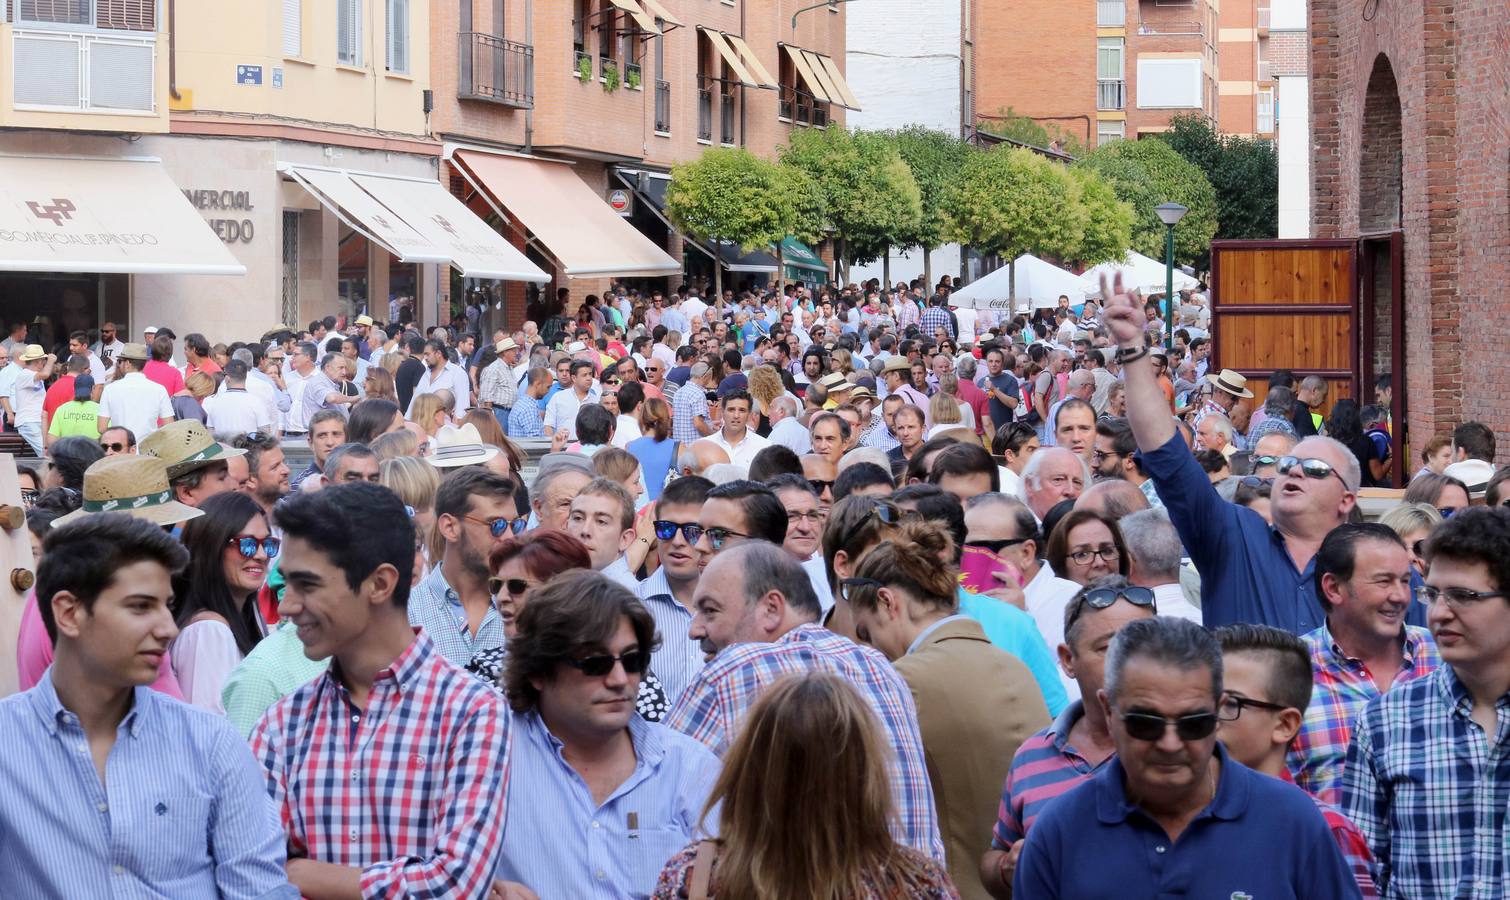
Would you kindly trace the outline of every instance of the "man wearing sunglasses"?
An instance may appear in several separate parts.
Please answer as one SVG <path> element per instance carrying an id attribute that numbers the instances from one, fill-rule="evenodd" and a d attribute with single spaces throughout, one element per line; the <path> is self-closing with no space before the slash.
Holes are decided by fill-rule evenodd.
<path id="1" fill-rule="evenodd" d="M 443 543 L 441 559 L 414 589 L 407 604 L 411 624 L 424 628 L 441 656 L 462 667 L 479 652 L 504 645 L 504 625 L 488 589 L 489 569 L 486 561 L 494 540 L 511 532 L 518 517 L 513 481 L 478 467 L 463 467 L 453 472 L 443 480 L 436 496 L 434 529 Z"/>
<path id="2" fill-rule="evenodd" d="M 1126 624 L 1110 642 L 1104 686 L 1096 697 L 1108 719 L 1116 755 L 1081 788 L 1046 806 L 1028 833 L 1015 874 L 1013 896 L 1026 900 L 1107 898 L 1109 884 L 1116 895 L 1132 897 L 1180 896 L 1210 898 L 1246 897 L 1357 900 L 1360 891 L 1313 800 L 1299 790 L 1235 763 L 1215 738 L 1222 693 L 1222 649 L 1208 631 L 1184 619 L 1157 617 Z M 1088 848 L 1096 848 L 1094 865 L 1086 865 Z"/>
<path id="3" fill-rule="evenodd" d="M 513 777 L 509 782 L 503 846 L 497 878 L 526 885 L 541 897 L 647 897 L 654 892 L 661 863 L 697 837 L 699 819 L 720 767 L 716 756 L 697 740 L 636 715 L 636 696 L 656 642 L 655 620 L 628 590 L 597 573 L 578 571 L 559 576 L 537 590 L 520 614 L 505 666 L 505 691 L 513 711 Z M 549 826 L 542 828 L 544 812 L 549 811 Z"/>
<path id="4" fill-rule="evenodd" d="M 1105 279 L 1101 291 L 1108 299 L 1102 318 L 1119 344 L 1124 371 L 1127 414 L 1148 472 L 1202 578 L 1202 616 L 1208 628 L 1238 622 L 1269 624 L 1300 635 L 1314 630 L 1323 624 L 1323 612 L 1314 592 L 1313 557 L 1327 534 L 1347 519 L 1356 504 L 1361 475 L 1357 459 L 1347 447 L 1329 438 L 1309 437 L 1278 462 L 1271 497 L 1272 526 L 1255 511 L 1226 502 L 1219 495 L 1175 428 L 1149 363 L 1144 334 L 1147 314 L 1121 284 Z"/>
<path id="5" fill-rule="evenodd" d="M 704 570 L 714 557 L 728 547 L 750 540 L 761 540 L 780 546 L 784 541 L 788 525 L 786 510 L 771 489 L 762 484 L 745 479 L 719 485 L 711 490 L 699 514 L 695 545 L 699 555 L 699 564 Z"/>
<path id="6" fill-rule="evenodd" d="M 693 601 L 700 574 L 699 555 L 695 547 L 698 530 L 698 516 L 713 484 L 704 478 L 692 476 L 676 479 L 663 490 L 651 513 L 660 567 L 637 587 L 636 594 L 655 620 L 660 642 L 654 653 L 652 667 L 665 688 L 669 702 L 674 702 L 703 665 L 704 655 L 699 645 L 690 639 Z"/>

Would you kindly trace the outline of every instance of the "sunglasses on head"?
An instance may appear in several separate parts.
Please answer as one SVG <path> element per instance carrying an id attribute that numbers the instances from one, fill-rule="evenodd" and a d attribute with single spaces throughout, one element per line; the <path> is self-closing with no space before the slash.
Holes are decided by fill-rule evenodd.
<path id="1" fill-rule="evenodd" d="M 1122 714 L 1121 719 L 1129 736 L 1139 741 L 1154 742 L 1161 740 L 1172 725 L 1178 738 L 1183 741 L 1197 741 L 1210 737 L 1215 731 L 1219 716 L 1214 712 L 1198 713 L 1172 718 L 1149 713 L 1132 712 Z"/>
<path id="2" fill-rule="evenodd" d="M 1110 607 L 1120 598 L 1136 606 L 1145 607 L 1157 614 L 1154 593 L 1149 587 L 1128 586 L 1120 588 L 1099 588 L 1086 591 L 1072 601 L 1073 609 L 1066 621 L 1065 630 L 1069 629 L 1087 609 L 1101 610 Z"/>
<path id="3" fill-rule="evenodd" d="M 1330 463 L 1317 458 L 1298 458 L 1294 456 L 1285 456 L 1278 459 L 1276 466 L 1276 472 L 1282 476 L 1288 475 L 1298 467 L 1303 475 L 1308 479 L 1323 480 L 1329 477 L 1336 476 L 1339 481 L 1343 481 L 1342 477 Z M 1346 481 L 1342 482 L 1346 489 Z"/>
<path id="4" fill-rule="evenodd" d="M 509 595 L 515 597 L 522 596 L 531 586 L 527 579 L 513 578 L 506 579 L 497 577 L 489 578 L 488 585 L 489 592 L 493 596 L 498 596 L 506 590 Z"/>
<path id="5" fill-rule="evenodd" d="M 252 536 L 237 536 L 229 539 L 226 544 L 235 546 L 239 554 L 246 559 L 254 558 L 260 548 L 268 559 L 276 557 L 281 549 L 281 540 L 273 537 L 259 538 Z"/>
<path id="6" fill-rule="evenodd" d="M 840 595 L 843 600 L 850 602 L 860 590 L 885 586 L 885 582 L 875 579 L 856 577 L 840 579 Z"/>
<path id="7" fill-rule="evenodd" d="M 652 653 L 645 650 L 631 650 L 619 656 L 606 655 L 596 655 L 580 659 L 567 658 L 563 661 L 590 677 L 600 677 L 607 676 L 617 663 L 622 665 L 626 674 L 638 674 L 647 670 Z"/>

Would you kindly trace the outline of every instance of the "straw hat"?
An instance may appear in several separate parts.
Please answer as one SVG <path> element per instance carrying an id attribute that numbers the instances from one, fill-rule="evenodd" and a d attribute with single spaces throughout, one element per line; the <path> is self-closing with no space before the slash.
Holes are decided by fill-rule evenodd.
<path id="1" fill-rule="evenodd" d="M 371 327 L 374 323 L 374 320 L 370 316 L 363 314 L 356 317 L 354 321 L 354 325 L 367 326 Z"/>
<path id="2" fill-rule="evenodd" d="M 882 369 L 882 373 L 893 372 L 910 372 L 911 367 L 911 363 L 905 355 L 895 354 L 887 358 Z"/>
<path id="3" fill-rule="evenodd" d="M 83 480 L 83 503 L 80 509 L 54 520 L 52 526 L 57 527 L 95 513 L 120 512 L 161 525 L 177 524 L 203 515 L 202 511 L 174 500 L 165 463 L 152 455 L 122 455 L 103 457 L 86 470 Z"/>
<path id="4" fill-rule="evenodd" d="M 516 343 L 511 337 L 507 337 L 497 343 L 495 347 L 496 351 L 501 354 L 510 350 L 519 349 Z"/>
<path id="5" fill-rule="evenodd" d="M 850 400 L 870 399 L 874 399 L 875 395 L 870 389 L 862 384 L 855 386 L 850 396 Z"/>
<path id="6" fill-rule="evenodd" d="M 498 448 L 485 445 L 476 426 L 470 423 L 466 423 L 450 433 L 438 438 L 431 455 L 426 459 L 433 465 L 441 468 L 458 467 L 484 463 L 494 458 L 499 452 Z"/>
<path id="7" fill-rule="evenodd" d="M 145 344 L 139 343 L 126 343 L 123 347 L 117 354 L 117 358 L 126 359 L 145 362 L 150 358 L 148 349 Z"/>
<path id="8" fill-rule="evenodd" d="M 16 359 L 18 363 L 27 363 L 44 358 L 46 353 L 42 346 L 35 344 L 28 344 Z"/>
<path id="9" fill-rule="evenodd" d="M 245 450 L 224 447 L 216 441 L 204 425 L 196 420 L 176 420 L 155 431 L 140 442 L 139 452 L 161 459 L 167 467 L 169 479 L 175 478 L 214 462 L 245 455 Z"/>
<path id="10" fill-rule="evenodd" d="M 824 376 L 819 382 L 830 394 L 852 389 L 854 385 L 848 381 L 845 375 L 835 372 Z"/>
<path id="11" fill-rule="evenodd" d="M 1240 398 L 1253 398 L 1254 394 L 1246 388 L 1246 378 L 1232 369 L 1224 369 L 1217 375 L 1206 375 L 1204 379 L 1218 389 Z"/>

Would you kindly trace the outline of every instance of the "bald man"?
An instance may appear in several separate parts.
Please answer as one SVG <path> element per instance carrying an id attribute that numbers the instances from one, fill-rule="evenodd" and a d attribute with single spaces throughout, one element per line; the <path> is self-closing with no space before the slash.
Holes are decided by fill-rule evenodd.
<path id="1" fill-rule="evenodd" d="M 1074 510 L 1090 510 L 1118 522 L 1129 514 L 1150 508 L 1149 500 L 1138 487 L 1125 480 L 1113 479 L 1099 482 L 1086 489 L 1075 502 Z"/>
<path id="2" fill-rule="evenodd" d="M 702 476 L 710 466 L 731 463 L 729 455 L 719 444 L 707 439 L 701 439 L 682 447 L 678 454 L 677 465 L 683 477 L 694 475 Z"/>

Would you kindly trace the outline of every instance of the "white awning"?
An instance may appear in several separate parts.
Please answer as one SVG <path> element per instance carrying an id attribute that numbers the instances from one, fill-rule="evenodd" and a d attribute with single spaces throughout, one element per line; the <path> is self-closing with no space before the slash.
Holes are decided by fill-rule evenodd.
<path id="1" fill-rule="evenodd" d="M 156 158 L 87 158 L 10 156 L 0 158 L 0 271 L 162 274 L 244 275 L 246 271 L 188 201 Z"/>
<path id="2" fill-rule="evenodd" d="M 286 164 L 280 168 L 353 228 L 404 262 L 450 264 L 467 277 L 547 283 L 549 276 L 435 181 Z"/>

